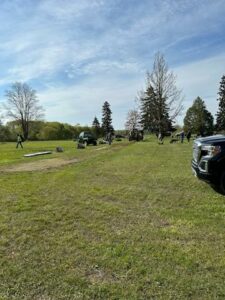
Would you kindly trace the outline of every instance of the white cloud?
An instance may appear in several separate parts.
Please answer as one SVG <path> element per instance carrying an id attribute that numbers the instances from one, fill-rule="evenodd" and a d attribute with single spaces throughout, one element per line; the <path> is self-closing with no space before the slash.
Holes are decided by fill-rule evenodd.
<path id="1" fill-rule="evenodd" d="M 133 108 L 134 104 L 134 100 L 138 90 L 140 90 L 143 82 L 135 78 L 119 82 L 117 78 L 112 78 L 94 77 L 78 85 L 51 87 L 43 92 L 39 93 L 39 98 L 42 104 L 46 109 L 46 118 L 49 120 L 56 120 L 64 122 L 67 120 L 73 124 L 80 123 L 91 124 L 95 115 L 101 119 L 101 111 L 104 101 L 109 101 L 113 112 L 113 121 L 115 128 L 123 128 L 125 121 L 126 114 L 128 109 Z"/>
<path id="2" fill-rule="evenodd" d="M 127 62 L 112 60 L 111 61 L 107 60 L 100 60 L 94 62 L 88 63 L 85 65 L 81 67 L 75 65 L 71 66 L 70 70 L 67 70 L 68 75 L 72 78 L 74 78 L 76 73 L 79 73 L 88 75 L 92 75 L 92 76 L 100 73 L 101 74 L 105 73 L 105 75 L 110 76 L 111 73 L 115 76 L 116 73 L 119 76 L 126 74 L 130 75 L 132 74 L 136 74 L 143 70 L 143 67 L 136 62 Z"/>

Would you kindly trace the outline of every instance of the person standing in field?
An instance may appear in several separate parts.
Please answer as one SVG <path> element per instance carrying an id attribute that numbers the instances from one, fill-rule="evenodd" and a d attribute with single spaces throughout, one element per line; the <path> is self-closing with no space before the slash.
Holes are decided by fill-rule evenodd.
<path id="1" fill-rule="evenodd" d="M 181 141 L 181 143 L 183 143 L 185 134 L 184 135 L 184 131 L 182 131 L 180 135 Z"/>
<path id="2" fill-rule="evenodd" d="M 17 134 L 17 143 L 16 147 L 17 149 L 20 144 L 21 148 L 23 148 L 22 142 L 23 140 L 20 134 Z"/>
<path id="3" fill-rule="evenodd" d="M 110 132 L 108 132 L 107 136 L 107 140 L 110 146 L 112 143 L 112 133 Z"/>
<path id="4" fill-rule="evenodd" d="M 163 144 L 163 135 L 160 131 L 158 134 L 158 144 Z"/>
<path id="5" fill-rule="evenodd" d="M 188 141 L 188 143 L 189 143 L 191 136 L 191 131 L 189 130 L 186 136 Z"/>

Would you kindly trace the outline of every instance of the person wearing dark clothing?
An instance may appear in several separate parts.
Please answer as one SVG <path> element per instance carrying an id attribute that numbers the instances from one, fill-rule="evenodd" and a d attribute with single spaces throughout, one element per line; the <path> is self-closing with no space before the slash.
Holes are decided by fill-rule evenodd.
<path id="1" fill-rule="evenodd" d="M 187 135 L 186 135 L 188 142 L 189 143 L 191 136 L 191 131 L 188 131 Z"/>
<path id="2" fill-rule="evenodd" d="M 183 143 L 185 134 L 184 135 L 184 131 L 182 131 L 180 135 L 181 141 L 181 143 Z"/>
<path id="3" fill-rule="evenodd" d="M 22 142 L 23 140 L 21 135 L 17 134 L 17 143 L 16 147 L 17 149 L 20 144 L 21 148 L 23 148 Z"/>

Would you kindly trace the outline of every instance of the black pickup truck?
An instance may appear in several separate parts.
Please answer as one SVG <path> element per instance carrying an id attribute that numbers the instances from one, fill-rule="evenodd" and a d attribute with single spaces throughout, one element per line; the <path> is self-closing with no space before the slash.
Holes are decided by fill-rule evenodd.
<path id="1" fill-rule="evenodd" d="M 193 172 L 198 178 L 206 181 L 215 185 L 219 186 L 222 193 L 225 194 L 225 135 L 216 135 L 202 138 L 198 138 L 194 141 L 193 150 L 192 168 Z"/>

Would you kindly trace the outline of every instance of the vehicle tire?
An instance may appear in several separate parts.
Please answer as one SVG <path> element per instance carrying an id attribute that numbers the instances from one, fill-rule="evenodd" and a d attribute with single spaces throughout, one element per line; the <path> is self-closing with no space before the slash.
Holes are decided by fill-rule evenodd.
<path id="1" fill-rule="evenodd" d="M 224 170 L 221 174 L 220 179 L 220 190 L 223 195 L 225 195 L 225 172 Z"/>
<path id="2" fill-rule="evenodd" d="M 97 141 L 96 141 L 92 144 L 95 146 L 97 146 Z"/>

